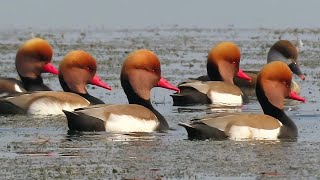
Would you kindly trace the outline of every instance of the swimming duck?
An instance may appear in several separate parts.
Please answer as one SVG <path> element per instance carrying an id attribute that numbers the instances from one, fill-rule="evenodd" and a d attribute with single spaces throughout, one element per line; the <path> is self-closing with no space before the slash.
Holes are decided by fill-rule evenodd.
<path id="1" fill-rule="evenodd" d="M 213 115 L 194 120 L 189 124 L 183 123 L 179 123 L 179 125 L 185 127 L 188 133 L 189 139 L 205 139 L 209 138 L 218 139 L 225 139 L 227 138 L 235 140 L 275 140 L 284 138 L 287 139 L 293 139 L 297 137 L 298 133 L 295 123 L 287 116 L 283 110 L 284 108 L 284 98 L 289 98 L 300 101 L 305 102 L 305 99 L 301 97 L 294 92 L 290 88 L 292 77 L 292 73 L 287 64 L 280 61 L 274 61 L 264 66 L 257 77 L 256 94 L 259 102 L 265 114 L 248 114 L 244 113 L 224 114 Z"/>
<path id="2" fill-rule="evenodd" d="M 92 106 L 85 108 L 81 108 L 74 111 L 64 111 L 65 115 L 67 116 L 69 129 L 71 130 L 84 131 L 100 131 L 123 132 L 148 132 L 168 130 L 169 126 L 164 117 L 155 109 L 153 107 L 150 101 L 150 92 L 153 87 L 160 87 L 177 91 L 179 91 L 179 89 L 175 87 L 162 77 L 161 76 L 161 71 L 160 62 L 157 56 L 152 51 L 145 49 L 141 49 L 130 53 L 123 63 L 120 78 L 122 87 L 128 99 L 129 104 L 103 105 Z"/>
<path id="3" fill-rule="evenodd" d="M 235 43 L 231 42 L 222 42 L 215 46 L 211 49 L 208 55 L 207 64 L 207 76 L 203 76 L 191 81 L 182 83 L 178 85 L 180 92 L 175 94 L 171 95 L 173 99 L 173 105 L 183 106 L 187 105 L 204 104 L 211 104 L 231 106 L 238 106 L 242 105 L 244 99 L 244 95 L 240 89 L 240 88 L 234 85 L 233 80 L 235 76 L 245 79 L 249 81 L 252 80 L 241 70 L 239 70 L 240 56 L 240 49 Z"/>
<path id="4" fill-rule="evenodd" d="M 294 74 L 298 75 L 300 79 L 305 80 L 305 76 L 302 73 L 298 64 L 298 53 L 297 49 L 290 41 L 286 40 L 280 40 L 273 44 L 268 53 L 267 58 L 267 64 L 276 60 L 282 61 L 286 63 Z M 258 71 L 245 71 L 252 80 L 249 82 L 250 81 L 245 81 L 236 77 L 234 80 L 236 85 L 240 87 L 244 92 L 249 95 L 254 94 L 254 88 L 255 88 Z M 292 90 L 296 92 L 298 94 L 300 94 L 300 86 L 293 79 L 291 85 Z"/>
<path id="5" fill-rule="evenodd" d="M 97 70 L 96 60 L 87 52 L 80 50 L 68 52 L 61 62 L 59 68 L 59 80 L 62 87 L 65 92 L 45 91 L 38 91 L 29 93 L 25 93 L 0 99 L 0 114 L 33 114 L 40 115 L 59 114 L 63 114 L 62 109 L 69 110 L 96 104 L 103 104 L 104 102 L 97 98 L 92 96 L 87 92 L 86 87 L 88 83 L 102 87 L 111 91 L 111 88 L 96 75 L 96 68 Z"/>
<path id="6" fill-rule="evenodd" d="M 15 64 L 19 76 L 22 81 L 12 78 L 6 78 L 4 77 L 0 78 L 0 96 L 5 96 L 18 93 L 29 91 L 50 91 L 51 89 L 43 83 L 43 80 L 41 76 L 43 72 L 51 73 L 57 75 L 58 75 L 58 70 L 50 63 L 52 59 L 53 51 L 52 47 L 46 40 L 39 38 L 34 38 L 27 41 L 21 45 L 16 54 Z"/>

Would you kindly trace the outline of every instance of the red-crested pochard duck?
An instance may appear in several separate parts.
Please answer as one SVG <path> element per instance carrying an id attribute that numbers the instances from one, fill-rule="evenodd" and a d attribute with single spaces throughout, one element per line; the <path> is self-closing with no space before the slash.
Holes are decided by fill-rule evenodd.
<path id="1" fill-rule="evenodd" d="M 53 55 L 53 50 L 50 44 L 46 40 L 39 38 L 34 38 L 27 41 L 21 45 L 16 54 L 15 64 L 18 74 L 20 77 L 21 81 L 13 78 L 0 78 L 0 96 L 5 96 L 18 93 L 29 91 L 48 91 L 51 89 L 44 84 L 41 75 L 41 73 L 45 72 L 54 74 L 58 76 L 58 70 L 50 63 Z"/>
<path id="2" fill-rule="evenodd" d="M 305 80 L 305 76 L 302 73 L 298 64 L 298 53 L 297 49 L 290 41 L 286 40 L 280 40 L 273 44 L 268 53 L 267 58 L 267 63 L 269 63 L 278 60 L 286 63 L 294 74 L 298 75 L 300 79 Z M 236 85 L 240 87 L 241 89 L 248 94 L 254 94 L 254 90 L 256 83 L 257 75 L 259 71 L 245 71 L 248 76 L 250 76 L 252 80 L 253 81 L 245 81 L 236 77 L 234 80 Z M 300 89 L 299 84 L 292 80 L 291 87 L 291 89 L 297 93 L 298 94 L 300 94 Z M 247 93 L 251 89 L 253 93 Z"/>
<path id="3" fill-rule="evenodd" d="M 169 129 L 168 123 L 162 115 L 155 109 L 153 107 L 150 101 L 150 92 L 153 87 L 160 87 L 177 91 L 180 90 L 172 85 L 161 76 L 161 71 L 160 62 L 157 56 L 152 51 L 143 49 L 132 52 L 126 59 L 123 64 L 120 77 L 122 86 L 130 104 L 114 105 L 100 105 L 83 108 L 78 109 L 72 112 L 68 111 L 64 111 L 65 115 L 67 116 L 69 129 L 71 130 L 84 131 L 99 131 L 122 132 L 147 132 L 160 131 Z"/>
<path id="4" fill-rule="evenodd" d="M 259 102 L 265 114 L 250 114 L 240 113 L 215 115 L 206 117 L 192 121 L 191 124 L 180 123 L 180 125 L 186 128 L 189 139 L 205 139 L 209 138 L 218 139 L 222 139 L 229 138 L 235 140 L 248 140 L 252 139 L 257 140 L 274 140 L 284 138 L 288 139 L 296 138 L 298 133 L 297 128 L 293 121 L 287 116 L 283 110 L 284 106 L 284 98 L 288 97 L 292 99 L 304 102 L 306 100 L 299 96 L 293 91 L 290 88 L 292 77 L 292 73 L 289 67 L 284 63 L 280 61 L 274 61 L 264 66 L 257 77 L 256 94 Z"/>
<path id="5" fill-rule="evenodd" d="M 235 43 L 231 42 L 221 42 L 215 46 L 211 49 L 208 55 L 207 62 L 207 76 L 203 76 L 191 81 L 179 84 L 180 93 L 176 93 L 172 95 L 173 101 L 173 105 L 183 106 L 187 105 L 204 104 L 210 104 L 232 106 L 238 106 L 242 105 L 244 96 L 240 88 L 234 85 L 233 80 L 235 76 L 245 79 L 249 81 L 252 80 L 239 68 L 240 58 L 240 49 Z"/>
<path id="6" fill-rule="evenodd" d="M 100 104 L 105 103 L 99 99 L 88 94 L 86 87 L 88 83 L 102 87 L 110 90 L 112 89 L 96 75 L 96 68 L 97 70 L 96 60 L 91 55 L 84 51 L 80 50 L 68 52 L 61 62 L 59 68 L 59 80 L 62 87 L 65 92 L 43 91 L 39 91 L 21 94 L 0 99 L 0 114 L 35 114 L 40 115 L 59 114 L 63 114 L 62 110 L 70 110 L 91 105 Z"/>

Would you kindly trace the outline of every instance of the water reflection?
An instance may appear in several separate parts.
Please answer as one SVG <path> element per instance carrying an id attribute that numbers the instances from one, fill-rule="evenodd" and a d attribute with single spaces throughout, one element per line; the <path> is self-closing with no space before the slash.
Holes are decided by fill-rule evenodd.
<path id="1" fill-rule="evenodd" d="M 121 133 L 101 132 L 80 132 L 70 131 L 69 129 L 67 136 L 66 135 L 66 140 L 71 141 L 107 141 L 105 142 L 112 141 L 118 142 L 143 141 L 151 141 L 155 140 L 156 136 L 156 133 L 147 133 L 143 132 L 129 133 Z"/>
<path id="2" fill-rule="evenodd" d="M 241 112 L 243 107 L 244 106 L 224 106 L 211 104 L 211 105 L 193 106 L 182 107 L 180 106 L 175 106 L 175 108 L 173 108 L 173 112 L 176 113 L 187 113 L 198 112 L 215 113 L 232 113 Z"/>

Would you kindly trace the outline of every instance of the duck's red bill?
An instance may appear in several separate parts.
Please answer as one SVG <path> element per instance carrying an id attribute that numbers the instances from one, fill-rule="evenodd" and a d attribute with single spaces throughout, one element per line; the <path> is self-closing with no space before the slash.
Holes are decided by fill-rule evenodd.
<path id="1" fill-rule="evenodd" d="M 161 87 L 166 89 L 173 90 L 179 92 L 181 91 L 176 87 L 169 83 L 165 78 L 161 77 L 160 81 L 158 82 L 157 87 Z"/>
<path id="2" fill-rule="evenodd" d="M 305 103 L 306 99 L 305 101 L 305 98 L 302 97 L 297 94 L 295 93 L 297 92 L 291 91 L 289 95 L 290 100 L 291 99 L 300 101 Z"/>
<path id="3" fill-rule="evenodd" d="M 90 84 L 98 86 L 106 89 L 111 90 L 111 87 L 108 85 L 102 80 L 101 79 L 98 75 L 95 75 L 91 81 Z"/>
<path id="4" fill-rule="evenodd" d="M 246 80 L 251 81 L 252 80 L 251 77 L 250 77 L 246 74 L 244 73 L 242 69 L 239 69 L 238 73 L 237 74 L 238 77 Z"/>
<path id="5" fill-rule="evenodd" d="M 303 74 L 299 74 L 301 75 L 298 75 L 300 79 L 305 80 L 305 76 Z"/>
<path id="6" fill-rule="evenodd" d="M 45 64 L 43 67 L 43 71 L 49 73 L 51 73 L 57 75 L 59 74 L 58 70 L 55 68 L 53 64 L 49 63 Z"/>

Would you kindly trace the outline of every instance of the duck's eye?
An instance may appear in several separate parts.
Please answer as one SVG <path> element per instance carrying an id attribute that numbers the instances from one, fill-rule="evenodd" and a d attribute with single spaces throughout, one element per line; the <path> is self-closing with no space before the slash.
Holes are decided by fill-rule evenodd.
<path id="1" fill-rule="evenodd" d="M 283 81 L 284 86 L 288 88 L 289 86 L 289 84 L 285 81 Z"/>
<path id="2" fill-rule="evenodd" d="M 40 61 L 44 61 L 44 62 L 48 61 L 48 58 L 45 56 L 41 56 L 40 54 L 39 59 Z"/>
<path id="3" fill-rule="evenodd" d="M 150 69 L 149 71 L 153 73 L 157 72 L 156 71 L 155 69 Z"/>

